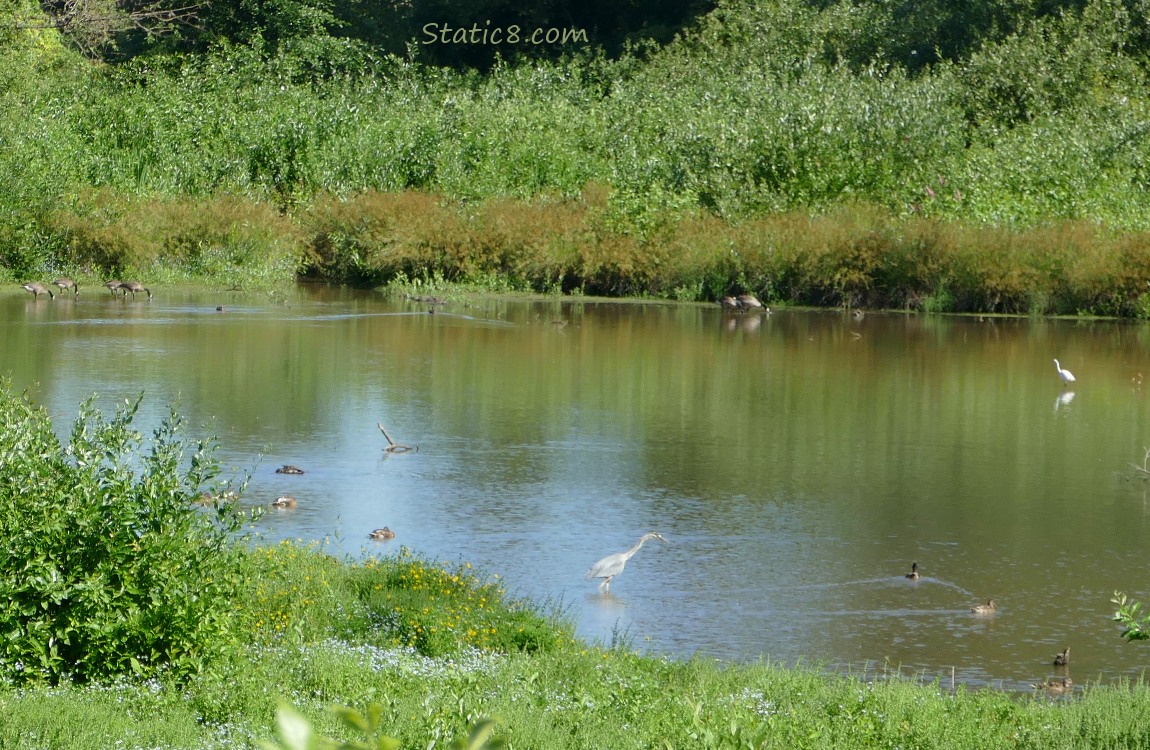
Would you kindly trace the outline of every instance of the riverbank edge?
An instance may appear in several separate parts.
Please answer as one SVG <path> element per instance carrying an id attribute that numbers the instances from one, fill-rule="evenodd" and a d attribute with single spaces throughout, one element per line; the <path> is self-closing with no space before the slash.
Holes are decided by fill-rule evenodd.
<path id="1" fill-rule="evenodd" d="M 843 204 L 818 213 L 791 211 L 735 222 L 696 212 L 670 215 L 638 225 L 619 212 L 606 188 L 587 187 L 578 198 L 463 202 L 427 192 L 365 193 L 345 198 L 323 196 L 286 214 L 246 197 L 139 199 L 99 192 L 40 219 L 41 241 L 24 267 L 7 269 L 14 283 L 70 273 L 94 279 L 139 277 L 174 282 L 198 280 L 232 289 L 272 290 L 296 278 L 365 287 L 450 283 L 485 291 L 711 302 L 729 294 L 752 293 L 768 304 L 823 308 L 858 307 L 925 312 L 1087 316 L 1150 319 L 1150 232 L 1116 231 L 1091 221 L 1061 222 L 1025 228 L 996 227 L 941 220 L 920 212 L 897 213 L 868 203 Z"/>
<path id="2" fill-rule="evenodd" d="M 103 748 L 116 743 L 139 747 L 216 748 L 246 746 L 274 737 L 276 706 L 294 705 L 321 734 L 357 741 L 364 736 L 343 724 L 333 706 L 346 706 L 377 718 L 371 735 L 398 738 L 404 747 L 423 747 L 462 736 L 481 718 L 496 717 L 498 734 L 516 747 L 555 748 L 897 747 L 977 748 L 1142 747 L 1150 733 L 1150 690 L 1143 682 L 1076 686 L 1069 694 L 1017 693 L 928 682 L 884 662 L 845 676 L 818 670 L 817 665 L 729 664 L 702 657 L 679 660 L 639 653 L 624 635 L 607 644 L 589 644 L 574 638 L 558 607 L 504 598 L 506 581 L 476 571 L 468 564 L 433 563 L 402 547 L 357 560 L 330 557 L 319 545 L 285 542 L 252 548 L 247 560 L 250 590 L 237 611 L 251 630 L 252 644 L 190 679 L 121 680 L 104 685 L 39 687 L 0 685 L 1 747 Z M 482 646 L 487 632 L 501 640 L 523 627 L 535 630 L 532 648 L 507 650 Z M 460 617 L 434 641 L 421 640 L 420 633 L 445 624 L 444 615 Z M 398 632 L 413 639 L 407 643 L 389 642 Z"/>

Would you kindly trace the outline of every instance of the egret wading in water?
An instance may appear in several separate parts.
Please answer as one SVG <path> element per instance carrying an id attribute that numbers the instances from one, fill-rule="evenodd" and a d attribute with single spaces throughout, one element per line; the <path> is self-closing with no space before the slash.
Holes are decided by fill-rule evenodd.
<path id="1" fill-rule="evenodd" d="M 601 578 L 605 579 L 599 584 L 599 591 L 607 592 L 612 579 L 623 572 L 626 562 L 635 555 L 648 539 L 657 539 L 666 543 L 668 541 L 657 532 L 650 532 L 642 536 L 635 546 L 625 552 L 613 554 L 603 558 L 594 564 L 586 573 L 587 579 Z"/>
<path id="2" fill-rule="evenodd" d="M 1076 379 L 1072 373 L 1068 370 L 1061 368 L 1058 360 L 1054 358 L 1054 362 L 1060 378 L 1065 386 L 1076 381 Z"/>

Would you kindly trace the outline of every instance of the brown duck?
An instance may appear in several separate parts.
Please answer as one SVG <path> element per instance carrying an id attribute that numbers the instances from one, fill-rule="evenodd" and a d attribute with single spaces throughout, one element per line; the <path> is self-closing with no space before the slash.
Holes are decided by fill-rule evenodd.
<path id="1" fill-rule="evenodd" d="M 977 614 L 991 614 L 996 613 L 997 605 L 994 599 L 988 599 L 986 604 L 980 604 L 971 608 L 970 612 Z"/>

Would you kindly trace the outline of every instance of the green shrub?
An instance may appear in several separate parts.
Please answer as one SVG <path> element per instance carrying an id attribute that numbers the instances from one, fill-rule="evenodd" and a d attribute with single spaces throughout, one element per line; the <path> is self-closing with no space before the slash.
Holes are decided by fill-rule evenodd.
<path id="1" fill-rule="evenodd" d="M 14 680 L 96 680 L 127 673 L 148 674 L 164 671 L 178 675 L 200 671 L 211 659 L 237 641 L 232 625 L 232 599 L 241 585 L 233 536 L 242 517 L 224 506 L 208 512 L 196 509 L 190 500 L 217 474 L 209 444 L 188 444 L 179 434 L 181 421 L 174 411 L 153 434 L 148 453 L 141 453 L 142 437 L 130 427 L 142 398 L 126 404 L 108 421 L 87 401 L 82 405 L 67 445 L 60 445 L 45 411 L 12 392 L 10 382 L 0 386 L 0 633 L 0 673 Z M 185 468 L 185 451 L 195 449 Z"/>

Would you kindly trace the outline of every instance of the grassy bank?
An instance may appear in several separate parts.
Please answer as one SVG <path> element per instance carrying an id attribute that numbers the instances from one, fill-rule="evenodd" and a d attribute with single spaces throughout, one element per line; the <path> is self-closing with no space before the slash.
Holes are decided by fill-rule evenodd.
<path id="1" fill-rule="evenodd" d="M 227 502 L 196 503 L 201 488 L 220 490 L 209 444 L 184 439 L 176 414 L 147 441 L 131 429 L 132 402 L 108 419 L 84 406 L 66 445 L 57 439 L 45 413 L 4 386 L 0 391 L 0 584 L 5 594 L 0 621 L 6 636 L 0 643 L 0 748 L 246 748 L 276 735 L 276 708 L 286 700 L 324 735 L 363 740 L 328 709 L 337 704 L 376 718 L 375 734 L 396 739 L 401 747 L 442 747 L 490 716 L 511 748 L 752 748 L 897 747 L 978 748 L 1143 747 L 1150 744 L 1150 689 L 1143 685 L 1076 687 L 1073 694 L 1056 697 L 947 689 L 883 671 L 845 676 L 760 664 L 727 665 L 700 659 L 680 661 L 638 654 L 627 643 L 587 644 L 578 639 L 561 612 L 510 597 L 498 576 L 428 560 L 404 548 L 355 560 L 334 558 L 318 546 L 289 543 L 259 547 L 233 536 L 243 520 Z"/>
<path id="2" fill-rule="evenodd" d="M 463 202 L 427 193 L 365 193 L 350 198 L 318 197 L 306 211 L 284 215 L 259 202 L 243 198 L 140 200 L 100 191 L 46 217 L 41 226 L 53 236 L 67 237 L 67 261 L 54 270 L 100 285 L 96 268 L 130 269 L 129 276 L 171 281 L 197 279 L 229 288 L 267 288 L 289 284 L 296 270 L 307 276 L 369 286 L 414 280 L 440 279 L 494 290 L 666 298 L 687 301 L 713 300 L 730 293 L 752 292 L 768 303 L 891 308 L 930 312 L 974 312 L 1103 315 L 1150 319 L 1150 231 L 1112 231 L 1088 221 L 1065 221 L 1032 228 L 993 227 L 917 215 L 901 215 L 872 204 L 847 204 L 816 214 L 792 210 L 732 223 L 698 211 L 669 218 L 641 233 L 615 220 L 608 188 L 589 186 L 573 199 L 533 200 L 499 199 Z"/>
<path id="3" fill-rule="evenodd" d="M 328 710 L 332 705 L 379 709 L 381 735 L 399 739 L 404 747 L 442 746 L 487 716 L 498 719 L 497 735 L 519 748 L 768 748 L 891 747 L 979 748 L 1146 747 L 1150 736 L 1150 688 L 1087 687 L 1067 698 L 1016 696 L 995 691 L 959 692 L 881 673 L 844 677 L 762 664 L 726 665 L 704 660 L 676 661 L 638 655 L 625 647 L 591 646 L 572 638 L 569 626 L 503 596 L 499 583 L 465 568 L 444 567 L 407 552 L 354 562 L 335 560 L 314 547 L 287 544 L 247 551 L 243 567 L 248 583 L 239 602 L 245 624 L 242 648 L 205 671 L 185 679 L 126 679 L 93 685 L 0 687 L 0 747 L 91 749 L 113 746 L 182 748 L 251 747 L 255 739 L 276 737 L 274 715 L 282 699 L 296 707 L 326 736 L 364 740 Z"/>

